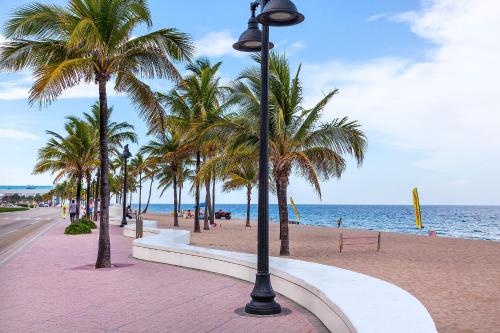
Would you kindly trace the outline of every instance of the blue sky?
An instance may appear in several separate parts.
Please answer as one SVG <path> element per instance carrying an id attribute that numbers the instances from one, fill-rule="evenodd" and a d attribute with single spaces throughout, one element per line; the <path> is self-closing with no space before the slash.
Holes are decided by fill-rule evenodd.
<path id="1" fill-rule="evenodd" d="M 293 68 L 302 63 L 306 107 L 312 105 L 329 89 L 340 88 L 340 93 L 325 110 L 324 120 L 345 116 L 359 120 L 368 136 L 370 147 L 364 164 L 360 169 L 352 162 L 342 179 L 323 183 L 322 203 L 373 204 L 411 204 L 411 188 L 418 186 L 423 204 L 500 204 L 498 171 L 500 166 L 500 141 L 497 128 L 500 123 L 500 103 L 497 99 L 500 49 L 490 32 L 499 30 L 500 3 L 494 0 L 387 0 L 383 1 L 295 0 L 296 4 L 306 17 L 305 23 L 295 27 L 271 29 L 271 39 L 282 53 L 285 49 Z M 97 97 L 97 87 L 78 87 L 47 108 L 29 107 L 26 98 L 32 77 L 27 73 L 0 73 L 0 184 L 51 184 L 51 175 L 31 175 L 37 151 L 45 142 L 45 130 L 61 131 L 65 115 L 85 113 Z M 191 34 L 198 47 L 198 54 L 223 62 L 221 73 L 225 81 L 233 78 L 251 62 L 248 56 L 232 51 L 231 45 L 245 28 L 249 15 L 248 0 L 191 1 L 193 12 L 185 9 L 188 2 L 149 0 L 155 28 L 174 27 Z M 115 119 L 135 124 L 142 145 L 146 142 L 145 127 L 126 97 L 114 96 L 109 99 L 115 110 Z M 297 203 L 320 203 L 311 187 L 301 179 L 292 178 L 289 192 Z M 0 1 L 0 21 L 2 25 L 13 8 L 29 1 Z M 226 203 L 244 203 L 243 192 L 217 194 L 218 201 Z M 152 202 L 171 202 L 170 190 L 162 199 L 156 190 Z M 170 83 L 156 80 L 153 85 L 156 89 L 166 90 Z M 193 202 L 187 194 L 182 202 Z M 41 1 L 62 4 L 66 1 Z"/>

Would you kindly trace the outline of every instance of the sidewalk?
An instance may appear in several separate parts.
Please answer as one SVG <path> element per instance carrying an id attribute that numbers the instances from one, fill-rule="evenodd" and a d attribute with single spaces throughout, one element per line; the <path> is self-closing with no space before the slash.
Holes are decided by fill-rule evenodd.
<path id="1" fill-rule="evenodd" d="M 245 282 L 214 274 L 166 265 L 140 261 L 130 258 L 131 240 L 121 236 L 122 228 L 110 226 L 112 262 L 119 267 L 107 270 L 93 270 L 93 264 L 96 258 L 98 233 L 94 231 L 92 235 L 72 236 L 63 235 L 64 226 L 69 222 L 65 221 L 56 225 L 15 258 L 0 267 L 0 332 L 7 332 L 231 332 L 326 332 L 324 326 L 311 314 L 292 302 L 278 295 L 277 300 L 285 308 L 292 312 L 287 315 L 264 318 L 245 316 L 235 313 L 236 309 L 243 307 L 248 300 L 252 286 Z"/>

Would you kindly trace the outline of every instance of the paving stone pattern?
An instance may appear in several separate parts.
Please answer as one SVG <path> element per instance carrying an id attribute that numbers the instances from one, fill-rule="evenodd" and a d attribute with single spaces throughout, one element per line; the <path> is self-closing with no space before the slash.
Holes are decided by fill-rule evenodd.
<path id="1" fill-rule="evenodd" d="M 62 234 L 68 220 L 57 224 L 12 260 L 0 266 L 0 332 L 154 332 L 274 332 L 326 332 L 325 328 L 313 315 L 284 297 L 277 296 L 277 300 L 291 312 L 287 315 L 267 318 L 240 315 L 236 310 L 248 302 L 252 284 L 216 274 L 155 263 L 145 262 L 131 258 L 131 240 L 121 236 L 122 229 L 116 226 L 110 226 L 112 253 L 112 261 L 119 267 L 106 270 L 93 270 L 97 250 L 98 234 L 95 229 L 91 235 L 71 236 Z"/>

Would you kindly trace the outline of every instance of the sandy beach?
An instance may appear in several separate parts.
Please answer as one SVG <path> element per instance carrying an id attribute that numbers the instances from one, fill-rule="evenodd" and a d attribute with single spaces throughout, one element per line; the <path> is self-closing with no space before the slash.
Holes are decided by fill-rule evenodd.
<path id="1" fill-rule="evenodd" d="M 349 236 L 377 235 L 373 232 L 341 228 L 343 229 L 297 225 L 290 225 L 290 257 L 339 267 L 377 277 L 400 286 L 414 295 L 426 306 L 436 323 L 439 332 L 458 333 L 485 332 L 500 332 L 500 242 L 421 236 L 382 232 L 381 252 L 376 252 L 376 246 L 371 245 L 352 247 L 347 247 L 343 253 L 339 253 L 339 233 Z M 254 221 L 251 228 L 246 228 L 242 220 L 221 221 L 222 226 L 197 234 L 191 233 L 191 241 L 193 245 L 252 253 L 256 253 L 256 226 Z M 279 229 L 277 224 L 270 224 L 270 255 L 279 256 Z M 159 227 L 173 228 L 173 217 L 161 214 L 146 214 L 146 218 L 159 221 Z M 192 231 L 193 220 L 180 219 L 180 228 Z"/>

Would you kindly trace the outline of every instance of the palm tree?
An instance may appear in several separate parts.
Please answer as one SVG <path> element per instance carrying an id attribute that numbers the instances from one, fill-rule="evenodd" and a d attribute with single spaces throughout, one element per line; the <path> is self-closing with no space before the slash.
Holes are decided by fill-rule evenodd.
<path id="1" fill-rule="evenodd" d="M 84 178 L 86 182 L 85 199 L 86 197 L 85 203 L 86 201 L 85 208 L 85 217 L 90 217 L 88 216 L 90 209 L 90 190 L 91 178 L 91 174 L 93 170 L 89 168 L 87 169 L 83 178 Z M 95 143 L 91 151 L 88 152 L 89 156 L 93 155 L 95 159 L 98 159 L 98 147 L 97 149 L 98 136 L 94 136 L 91 140 Z M 74 116 L 70 116 L 66 118 L 74 125 L 82 121 Z M 88 130 L 91 137 L 93 134 L 92 129 L 89 126 Z M 97 168 L 98 166 L 98 162 L 95 166 Z"/>
<path id="2" fill-rule="evenodd" d="M 120 122 L 110 121 L 113 113 L 113 107 L 108 107 L 108 149 L 111 154 L 115 156 L 119 156 L 125 142 L 137 143 L 137 136 L 134 130 L 134 126 L 126 122 Z M 96 137 L 99 138 L 100 120 L 100 105 L 98 100 L 91 107 L 90 113 L 84 112 L 84 118 L 94 131 Z M 97 187 L 99 187 L 100 177 L 100 172 L 98 169 L 97 174 Z M 87 187 L 90 187 L 90 172 L 87 176 Z M 87 212 L 89 208 L 89 197 L 87 197 Z M 99 191 L 96 192 L 95 200 L 99 195 Z M 96 146 L 96 154 L 98 154 L 98 146 Z M 112 193 L 111 188 L 110 184 L 110 193 Z M 97 217 L 97 211 L 95 216 Z"/>
<path id="3" fill-rule="evenodd" d="M 193 53 L 193 47 L 189 36 L 174 29 L 162 29 L 137 37 L 131 37 L 134 30 L 143 23 L 150 29 L 152 22 L 149 9 L 145 0 L 69 0 L 66 7 L 36 3 L 17 8 L 5 25 L 5 37 L 9 40 L 0 49 L 0 68 L 17 71 L 29 68 L 33 69 L 35 80 L 30 92 L 29 103 L 38 101 L 41 106 L 50 104 L 65 90 L 84 82 L 98 84 L 100 115 L 100 142 L 101 206 L 101 215 L 98 253 L 95 268 L 111 268 L 111 260 L 109 234 L 109 184 L 107 176 L 109 172 L 107 84 L 114 81 L 114 89 L 130 96 L 142 117 L 149 123 L 157 123 L 156 118 L 162 118 L 164 114 L 149 86 L 139 79 L 143 77 L 147 79 L 158 77 L 178 81 L 181 77 L 172 62 L 189 60 Z"/>
<path id="4" fill-rule="evenodd" d="M 156 167 L 154 166 L 149 157 L 147 157 L 145 161 L 145 179 L 149 179 L 150 181 L 148 196 L 147 202 L 146 205 L 143 210 L 142 213 L 143 214 L 147 213 L 148 207 L 149 209 L 150 200 L 152 192 L 152 188 L 155 177 L 158 171 Z"/>
<path id="5" fill-rule="evenodd" d="M 170 110 L 168 122 L 183 131 L 189 131 L 192 142 L 198 148 L 195 150 L 196 162 L 196 173 L 200 171 L 202 154 L 206 145 L 201 139 L 200 133 L 208 126 L 220 117 L 222 111 L 221 102 L 223 98 L 224 91 L 219 82 L 218 71 L 222 63 L 219 62 L 213 65 L 207 58 L 200 58 L 186 67 L 189 73 L 179 85 L 167 94 L 158 93 L 158 100 Z M 198 181 L 195 185 L 195 215 L 194 232 L 201 232 L 200 227 L 199 215 L 200 203 L 200 185 Z M 204 229 L 208 229 L 208 223 L 205 223 Z M 207 191 L 209 194 L 209 187 Z"/>
<path id="6" fill-rule="evenodd" d="M 142 188 L 143 174 L 145 170 L 145 160 L 143 155 L 139 152 L 132 160 L 130 163 L 131 171 L 131 177 L 138 176 L 139 178 L 138 186 L 139 190 L 139 205 L 138 209 L 139 215 L 141 212 Z"/>
<path id="7" fill-rule="evenodd" d="M 242 149 L 236 152 L 229 150 L 224 151 L 218 156 L 212 159 L 201 168 L 197 178 L 202 179 L 209 175 L 224 180 L 223 187 L 223 191 L 233 191 L 242 189 L 246 189 L 246 198 L 247 202 L 246 215 L 246 227 L 251 227 L 250 222 L 250 218 L 251 196 L 253 187 L 258 183 L 258 155 L 256 150 Z"/>
<path id="8" fill-rule="evenodd" d="M 124 144 L 129 142 L 132 143 L 137 143 L 137 135 L 135 132 L 135 127 L 127 122 L 121 122 L 111 121 L 112 116 L 114 111 L 114 107 L 108 107 L 107 116 L 108 114 L 108 123 L 107 127 L 108 133 L 108 151 L 114 156 L 119 156 L 123 149 Z M 90 113 L 84 112 L 84 118 L 94 130 L 97 137 L 99 136 L 100 118 L 100 104 L 97 100 L 91 107 Z"/>
<path id="9" fill-rule="evenodd" d="M 251 163 L 250 161 L 247 163 L 241 163 L 235 166 L 228 174 L 229 179 L 223 183 L 223 191 L 229 191 L 238 190 L 242 188 L 246 189 L 247 208 L 246 211 L 246 227 L 251 227 L 250 222 L 250 218 L 251 196 L 253 187 L 257 184 L 258 178 L 258 169 L 256 163 Z"/>
<path id="10" fill-rule="evenodd" d="M 173 200 L 174 198 L 174 227 L 178 227 L 178 196 L 177 192 L 178 188 L 178 178 L 179 168 L 188 157 L 194 146 L 188 141 L 185 132 L 170 130 L 151 141 L 146 145 L 141 148 L 141 153 L 149 154 L 149 158 L 154 165 L 162 168 L 161 172 L 158 174 L 160 181 L 160 186 L 164 191 L 170 184 L 170 180 L 174 191 Z"/>
<path id="11" fill-rule="evenodd" d="M 73 191 L 74 184 L 66 179 L 62 182 L 57 184 L 55 187 L 56 192 L 57 196 L 61 198 L 61 201 L 71 198 Z"/>
<path id="12" fill-rule="evenodd" d="M 304 109 L 303 104 L 302 86 L 300 80 L 300 66 L 292 77 L 289 64 L 285 56 L 272 53 L 270 57 L 269 107 L 270 117 L 269 139 L 270 159 L 278 199 L 280 222 L 281 255 L 289 255 L 287 189 L 292 171 L 308 180 L 321 198 L 320 179 L 326 180 L 332 177 L 340 177 L 346 167 L 345 155 L 351 155 L 356 159 L 358 166 L 362 163 L 367 145 L 365 136 L 357 122 L 342 118 L 326 123 L 321 123 L 321 115 L 328 103 L 338 91 L 334 90 L 329 92 L 311 109 Z M 231 103 L 236 103 L 242 108 L 239 117 L 233 118 L 220 127 L 232 128 L 231 142 L 234 147 L 252 147 L 257 150 L 259 131 L 260 69 L 255 66 L 243 71 L 238 80 L 231 84 Z M 255 61 L 260 62 L 259 56 L 255 56 Z"/>
<path id="13" fill-rule="evenodd" d="M 57 173 L 54 182 L 56 182 L 65 177 L 76 181 L 76 202 L 77 212 L 76 221 L 79 222 L 79 217 L 82 183 L 82 179 L 99 163 L 94 149 L 96 142 L 91 129 L 87 123 L 74 117 L 67 117 L 68 121 L 64 126 L 66 133 L 65 137 L 53 131 L 45 131 L 51 137 L 46 145 L 38 151 L 38 161 L 34 168 L 34 173 L 37 174 L 46 172 Z"/>

